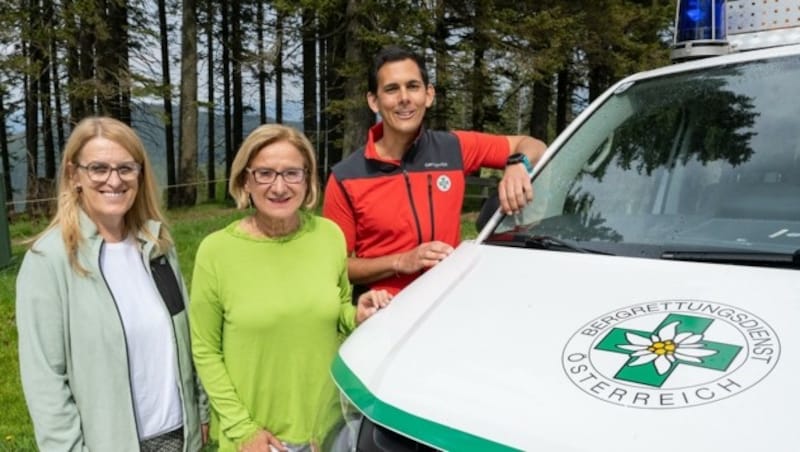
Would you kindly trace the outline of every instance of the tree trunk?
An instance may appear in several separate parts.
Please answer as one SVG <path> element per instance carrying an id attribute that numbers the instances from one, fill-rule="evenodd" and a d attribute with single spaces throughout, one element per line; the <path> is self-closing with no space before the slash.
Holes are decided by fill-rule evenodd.
<path id="1" fill-rule="evenodd" d="M 445 0 L 437 0 L 435 8 L 435 29 L 434 38 L 435 66 L 435 83 L 436 95 L 435 102 L 431 110 L 430 123 L 432 128 L 438 130 L 447 130 L 448 126 L 449 107 L 448 102 L 448 94 L 450 82 L 448 74 L 448 62 L 449 58 L 447 41 L 449 38 L 449 32 L 445 20 Z"/>
<path id="2" fill-rule="evenodd" d="M 319 155 L 319 147 L 320 140 L 317 119 L 317 112 L 318 108 L 317 99 L 317 86 L 318 80 L 317 76 L 316 33 L 316 22 L 315 11 L 310 8 L 304 8 L 302 12 L 302 26 L 301 33 L 303 41 L 302 46 L 303 97 L 303 130 L 310 140 Z"/>
<path id="3" fill-rule="evenodd" d="M 329 157 L 330 150 L 329 123 L 329 115 L 327 109 L 329 98 L 330 81 L 331 73 L 329 66 L 329 47 L 333 38 L 326 37 L 320 39 L 318 60 L 319 68 L 319 73 L 321 77 L 320 83 L 319 104 L 319 122 L 318 126 L 319 134 L 318 153 L 319 157 L 320 180 L 324 181 L 327 180 L 328 170 L 330 166 Z M 328 28 L 327 23 L 320 27 L 327 32 Z"/>
<path id="4" fill-rule="evenodd" d="M 42 61 L 39 76 L 40 101 L 42 117 L 42 139 L 44 155 L 45 173 L 44 178 L 55 181 L 56 171 L 55 146 L 53 132 L 53 118 L 51 98 L 51 82 L 50 78 L 51 66 L 55 64 L 55 55 L 50 53 L 54 25 L 53 14 L 53 5 L 51 0 L 42 0 L 42 28 L 39 33 Z"/>
<path id="5" fill-rule="evenodd" d="M 600 95 L 610 86 L 613 74 L 612 69 L 602 64 L 600 65 L 590 66 L 589 75 L 589 103 L 595 99 Z"/>
<path id="6" fill-rule="evenodd" d="M 129 125 L 132 125 L 131 108 L 131 89 L 133 84 L 131 75 L 129 59 L 128 7 L 126 1 L 112 1 L 112 16 L 115 29 L 114 51 L 117 61 L 116 74 L 117 82 L 116 84 L 117 88 L 116 97 L 114 101 L 114 113 L 119 119 Z"/>
<path id="7" fill-rule="evenodd" d="M 277 13 L 276 24 L 276 29 L 275 44 L 276 48 L 274 65 L 275 79 L 275 122 L 280 124 L 283 123 L 283 49 L 285 13 L 279 8 Z"/>
<path id="8" fill-rule="evenodd" d="M 208 199 L 212 201 L 216 199 L 216 183 L 215 128 L 215 118 L 216 114 L 214 84 L 214 56 L 213 47 L 214 41 L 213 37 L 214 11 L 214 1 L 206 0 L 207 12 L 206 35 L 208 59 L 207 70 L 208 108 L 207 106 L 208 136 L 207 161 L 207 174 L 208 184 L 207 191 Z"/>
<path id="9" fill-rule="evenodd" d="M 75 123 L 87 116 L 97 114 L 97 89 L 93 86 L 93 82 L 96 72 L 94 61 L 94 49 L 96 41 L 96 34 L 94 25 L 87 19 L 81 18 L 80 22 L 77 26 L 79 31 L 79 76 L 77 88 L 79 92 L 78 102 L 81 104 L 79 108 L 80 116 L 75 116 Z"/>
<path id="10" fill-rule="evenodd" d="M 557 82 L 556 105 L 556 135 L 565 129 L 569 121 L 568 112 L 571 108 L 572 86 L 570 79 L 570 72 L 568 68 L 565 68 L 558 72 Z"/>
<path id="11" fill-rule="evenodd" d="M 344 37 L 341 35 L 333 35 L 328 41 L 329 48 L 326 55 L 327 59 L 326 61 L 327 81 L 328 86 L 325 105 L 329 108 L 333 102 L 340 101 L 345 99 L 344 90 L 345 81 L 343 77 L 338 74 L 336 62 L 345 60 L 345 50 Z M 329 167 L 340 161 L 350 150 L 343 152 L 344 123 L 344 114 L 328 110 L 326 119 L 327 123 L 325 129 L 328 136 L 328 163 Z"/>
<path id="12" fill-rule="evenodd" d="M 226 178 L 230 178 L 231 167 L 234 156 L 233 137 L 231 122 L 230 73 L 230 54 L 229 49 L 230 43 L 229 20 L 230 10 L 228 2 L 221 2 L 220 7 L 221 14 L 222 58 L 223 88 L 223 111 L 225 151 L 225 159 L 226 167 L 225 174 Z M 229 198 L 230 194 L 226 191 L 225 197 Z"/>
<path id="13" fill-rule="evenodd" d="M 66 41 L 67 69 L 67 83 L 66 90 L 70 114 L 69 123 L 74 125 L 87 114 L 81 92 L 82 84 L 81 73 L 80 68 L 81 60 L 79 48 L 83 34 L 78 24 L 72 8 L 73 2 L 70 0 L 65 0 L 63 4 L 65 26 L 71 35 Z"/>
<path id="14" fill-rule="evenodd" d="M 345 65 L 349 70 L 344 85 L 344 99 L 351 101 L 347 105 L 344 115 L 344 133 L 342 141 L 342 158 L 364 145 L 369 129 L 374 122 L 374 113 L 366 106 L 365 94 L 367 90 L 366 79 L 366 71 L 352 69 L 364 67 L 363 61 L 370 61 L 366 51 L 363 46 L 363 40 L 359 39 L 358 29 L 363 25 L 361 19 L 361 5 L 359 0 L 348 0 L 346 13 L 347 15 L 345 37 Z"/>
<path id="15" fill-rule="evenodd" d="M 54 111 L 57 143 L 56 141 L 56 160 L 58 160 L 58 156 L 63 148 L 65 143 L 65 138 L 63 108 L 61 98 L 62 95 L 59 71 L 59 67 L 58 48 L 56 38 L 53 34 L 51 37 L 51 43 L 50 52 L 53 57 L 51 62 L 54 104 L 55 112 Z"/>
<path id="16" fill-rule="evenodd" d="M 259 97 L 259 107 L 260 123 L 263 124 L 267 123 L 267 111 L 266 106 L 267 100 L 266 89 L 267 75 L 265 67 L 264 30 L 264 3 L 259 1 L 257 4 L 256 24 L 257 38 L 257 56 L 258 54 L 257 66 L 258 74 L 257 74 Z"/>
<path id="17" fill-rule="evenodd" d="M 6 122 L 6 115 L 4 99 L 5 97 L 5 91 L 0 87 L 0 154 L 2 161 L 3 182 L 5 190 L 5 202 L 9 203 L 13 201 L 13 191 L 11 181 L 11 170 Z M 8 210 L 13 210 L 13 203 L 12 208 Z"/>
<path id="18" fill-rule="evenodd" d="M 27 161 L 27 199 L 30 201 L 38 199 L 38 162 L 39 158 L 38 149 L 38 132 L 39 120 L 38 116 L 39 94 L 39 81 L 38 76 L 41 59 L 40 50 L 34 43 L 31 37 L 35 34 L 40 14 L 37 0 L 30 0 L 28 4 L 29 20 L 27 24 L 29 28 L 27 33 L 23 33 L 22 41 L 23 55 L 27 60 L 28 72 L 24 75 L 25 115 L 25 137 Z M 27 210 L 35 214 L 41 212 L 41 205 L 35 202 L 26 206 Z"/>
<path id="19" fill-rule="evenodd" d="M 166 167 L 167 193 L 167 207 L 171 208 L 179 205 L 176 184 L 176 163 L 174 139 L 174 120 L 173 115 L 171 75 L 170 76 L 169 41 L 166 8 L 166 0 L 158 0 L 158 9 L 161 53 L 162 85 L 162 94 L 164 121 Z"/>
<path id="20" fill-rule="evenodd" d="M 179 204 L 183 206 L 193 206 L 196 202 L 197 189 L 196 184 L 197 177 L 198 113 L 197 97 L 198 91 L 197 68 L 197 25 L 195 0 L 183 0 L 182 8 L 183 16 L 181 56 L 180 141 L 180 161 L 179 174 L 181 186 L 179 190 Z"/>
<path id="21" fill-rule="evenodd" d="M 127 2 L 119 0 L 100 0 L 103 23 L 98 25 L 97 40 L 95 49 L 97 64 L 97 74 L 100 84 L 99 89 L 100 109 L 103 114 L 109 115 L 129 125 L 131 124 L 130 103 L 130 91 L 132 83 L 130 74 L 128 50 L 128 13 Z"/>
<path id="22" fill-rule="evenodd" d="M 475 8 L 473 20 L 473 67 L 471 77 L 471 92 L 472 102 L 471 129 L 478 131 L 483 131 L 485 126 L 486 114 L 484 102 L 488 89 L 486 75 L 487 68 L 486 66 L 485 55 L 489 45 L 484 23 L 485 16 L 488 12 L 487 9 L 486 0 L 478 0 L 475 4 Z"/>
<path id="23" fill-rule="evenodd" d="M 530 135 L 540 139 L 545 142 L 549 142 L 548 127 L 550 113 L 552 77 L 547 77 L 535 82 L 533 88 L 533 102 L 531 110 Z"/>
<path id="24" fill-rule="evenodd" d="M 97 82 L 96 87 L 98 91 L 98 105 L 100 114 L 118 118 L 114 104 L 115 95 L 118 91 L 118 81 L 115 77 L 117 69 L 117 59 L 114 50 L 116 46 L 112 36 L 113 26 L 116 21 L 111 14 L 113 10 L 109 4 L 115 0 L 99 0 L 102 22 L 96 25 L 97 29 L 95 50 L 96 54 L 96 62 Z"/>
<path id="25" fill-rule="evenodd" d="M 233 92 L 232 96 L 233 106 L 232 130 L 233 142 L 233 152 L 237 152 L 243 141 L 244 136 L 243 127 L 244 109 L 243 102 L 243 90 L 242 69 L 243 51 L 241 13 L 241 0 L 233 0 L 231 3 L 231 37 L 232 80 Z"/>

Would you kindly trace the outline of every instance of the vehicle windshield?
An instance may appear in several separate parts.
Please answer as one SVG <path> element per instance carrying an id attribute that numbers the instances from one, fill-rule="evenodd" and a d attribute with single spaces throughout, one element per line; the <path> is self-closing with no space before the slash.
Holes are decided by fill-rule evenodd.
<path id="1" fill-rule="evenodd" d="M 632 256 L 661 257 L 671 250 L 794 254 L 800 247 L 800 88 L 800 55 L 785 58 L 756 61 L 643 80 L 621 87 L 574 132 L 534 180 L 535 199 L 519 214 L 505 217 L 489 237 L 487 243 L 500 244 L 522 243 L 543 237 L 593 251 Z"/>

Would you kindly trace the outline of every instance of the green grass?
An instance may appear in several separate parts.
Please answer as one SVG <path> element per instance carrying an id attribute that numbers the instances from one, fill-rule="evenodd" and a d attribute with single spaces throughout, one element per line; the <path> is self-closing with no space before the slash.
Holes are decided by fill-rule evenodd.
<path id="1" fill-rule="evenodd" d="M 32 237 L 46 227 L 47 221 L 42 219 L 34 220 L 21 217 L 15 219 L 9 228 L 12 245 L 12 254 L 10 266 L 0 269 L 0 452 L 9 451 L 36 451 L 32 427 L 22 394 L 19 376 L 17 350 L 17 337 L 14 316 L 15 282 L 17 272 L 26 248 L 22 243 L 26 239 Z M 194 264 L 194 256 L 200 241 L 209 233 L 222 228 L 246 214 L 233 208 L 216 204 L 202 204 L 192 208 L 170 210 L 167 215 L 170 228 L 176 243 L 182 272 L 189 285 Z M 464 214 L 462 218 L 462 238 L 474 238 L 477 234 L 474 224 L 475 214 Z M 208 452 L 216 449 L 213 446 L 205 448 Z"/>

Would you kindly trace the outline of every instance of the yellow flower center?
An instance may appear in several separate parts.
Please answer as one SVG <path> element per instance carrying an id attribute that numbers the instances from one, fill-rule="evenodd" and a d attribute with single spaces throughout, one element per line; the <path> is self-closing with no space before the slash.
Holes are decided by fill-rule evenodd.
<path id="1" fill-rule="evenodd" d="M 673 355 L 677 347 L 675 343 L 671 340 L 664 341 L 660 341 L 653 343 L 649 348 L 648 346 L 648 351 L 659 356 L 668 355 Z"/>

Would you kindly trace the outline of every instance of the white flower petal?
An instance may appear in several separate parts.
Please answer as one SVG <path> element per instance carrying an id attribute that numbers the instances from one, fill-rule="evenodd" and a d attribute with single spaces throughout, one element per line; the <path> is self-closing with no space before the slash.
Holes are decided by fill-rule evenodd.
<path id="1" fill-rule="evenodd" d="M 695 344 L 702 340 L 703 336 L 702 334 L 690 334 L 687 338 L 680 340 L 676 337 L 675 342 L 683 346 L 689 345 L 691 344 Z M 680 333 L 683 334 L 688 334 L 686 333 Z"/>
<path id="2" fill-rule="evenodd" d="M 654 354 L 646 354 L 648 355 L 643 355 L 638 357 L 636 360 L 629 364 L 631 366 L 637 366 L 649 363 L 655 360 L 658 356 Z"/>
<path id="3" fill-rule="evenodd" d="M 690 356 L 684 355 L 682 355 L 676 351 L 675 356 L 678 360 L 695 363 L 700 363 L 703 361 L 698 358 L 695 358 Z"/>
<path id="4" fill-rule="evenodd" d="M 669 354 L 667 355 L 665 355 L 668 361 L 670 361 L 670 363 L 673 363 L 675 361 L 675 357 L 673 355 Z"/>
<path id="5" fill-rule="evenodd" d="M 671 323 L 664 326 L 658 333 L 658 334 L 662 341 L 671 340 L 675 337 L 676 328 L 679 323 L 680 322 L 676 321 Z"/>
<path id="6" fill-rule="evenodd" d="M 672 364 L 668 359 L 663 356 L 661 356 L 655 360 L 655 366 L 657 371 L 661 376 L 665 373 L 671 368 Z"/>
<path id="7" fill-rule="evenodd" d="M 630 332 L 626 333 L 626 338 L 630 344 L 635 345 L 641 345 L 647 347 L 653 344 L 649 339 Z"/>
<path id="8" fill-rule="evenodd" d="M 687 348 L 679 347 L 675 352 L 675 354 L 680 354 L 689 356 L 700 357 L 710 356 L 715 354 L 718 352 L 715 350 L 705 349 L 691 348 Z"/>
<path id="9" fill-rule="evenodd" d="M 618 348 L 631 351 L 638 351 L 645 350 L 649 347 L 646 345 L 633 345 L 627 344 L 625 345 L 618 345 Z"/>
<path id="10" fill-rule="evenodd" d="M 686 340 L 685 339 L 693 335 L 693 333 L 691 332 L 683 332 L 678 334 L 674 337 L 673 341 L 678 344 L 682 343 Z"/>
<path id="11" fill-rule="evenodd" d="M 631 354 L 630 356 L 637 357 L 641 356 L 650 355 L 653 353 L 646 349 L 644 350 L 636 351 L 636 352 Z"/>
<path id="12" fill-rule="evenodd" d="M 658 335 L 654 334 L 652 336 L 651 334 L 651 339 L 652 343 L 660 342 L 661 340 Z"/>

